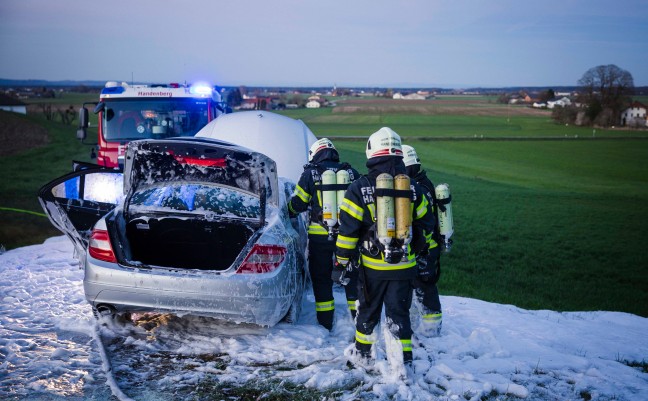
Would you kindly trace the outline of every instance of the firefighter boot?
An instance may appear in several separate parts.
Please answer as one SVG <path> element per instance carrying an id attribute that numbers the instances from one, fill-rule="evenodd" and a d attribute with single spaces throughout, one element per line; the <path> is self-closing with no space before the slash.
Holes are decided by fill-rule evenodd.
<path id="1" fill-rule="evenodd" d="M 442 325 L 442 312 L 431 312 L 433 313 L 426 314 L 422 316 L 422 319 L 418 330 L 421 335 L 427 337 L 436 337 L 440 336 Z"/>
<path id="2" fill-rule="evenodd" d="M 317 311 L 316 316 L 317 314 L 317 317 L 318 323 L 328 330 L 331 331 L 333 328 L 334 314 L 334 310 L 327 310 L 325 311 Z"/>
<path id="3" fill-rule="evenodd" d="M 358 367 L 367 370 L 371 369 L 372 363 L 371 350 L 372 344 L 366 344 L 356 341 L 355 346 L 348 356 L 349 358 L 347 365 L 350 368 L 356 368 Z"/>
<path id="4" fill-rule="evenodd" d="M 315 305 L 316 309 L 316 315 L 318 323 L 328 330 L 330 331 L 333 329 L 334 315 L 335 308 L 334 305 L 334 300 L 330 298 L 330 300 L 319 302 L 316 301 Z"/>

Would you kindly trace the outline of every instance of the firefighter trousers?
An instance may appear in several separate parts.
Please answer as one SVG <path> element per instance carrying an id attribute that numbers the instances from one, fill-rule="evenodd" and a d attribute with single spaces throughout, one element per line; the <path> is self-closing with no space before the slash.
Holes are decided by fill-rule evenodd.
<path id="1" fill-rule="evenodd" d="M 380 321 L 383 305 L 385 309 L 386 322 L 388 329 L 395 338 L 400 341 L 403 349 L 403 356 L 406 363 L 412 361 L 412 348 L 411 341 L 412 331 L 409 311 L 412 300 L 412 288 L 410 280 L 394 280 L 374 279 L 364 274 L 368 268 L 361 266 L 360 269 L 365 269 L 365 272 L 360 272 L 358 280 L 358 297 L 359 301 L 356 319 L 356 339 L 355 346 L 357 351 L 365 358 L 370 357 L 370 351 L 376 337 L 375 328 Z"/>
<path id="2" fill-rule="evenodd" d="M 330 331 L 333 327 L 335 304 L 334 306 L 333 283 L 331 276 L 334 260 L 335 241 L 330 241 L 325 237 L 322 239 L 313 239 L 310 236 L 309 245 L 309 271 L 311 277 L 316 306 L 316 312 L 318 323 Z M 348 306 L 353 319 L 355 318 L 357 294 L 357 270 L 346 275 L 350 278 L 350 282 L 344 287 Z"/>
<path id="3" fill-rule="evenodd" d="M 420 304 L 422 308 L 421 314 L 441 313 L 441 306 L 439 294 L 438 289 L 436 283 L 432 282 L 424 282 L 419 280 L 417 287 L 414 291 L 417 300 Z"/>
<path id="4" fill-rule="evenodd" d="M 420 313 L 424 314 L 441 313 L 441 307 L 438 289 L 436 285 L 439 279 L 441 271 L 440 260 L 440 248 L 437 247 L 432 250 L 427 257 L 428 258 L 427 265 L 429 267 L 433 267 L 434 271 L 433 277 L 431 277 L 428 281 L 424 281 L 418 278 L 414 281 L 415 294 L 417 301 L 422 309 Z"/>

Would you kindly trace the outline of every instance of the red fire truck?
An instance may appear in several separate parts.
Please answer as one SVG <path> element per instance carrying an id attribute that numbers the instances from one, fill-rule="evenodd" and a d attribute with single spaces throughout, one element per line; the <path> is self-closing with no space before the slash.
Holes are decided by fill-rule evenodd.
<path id="1" fill-rule="evenodd" d="M 175 136 L 193 136 L 210 121 L 229 110 L 223 102 L 220 93 L 211 86 L 205 85 L 186 85 L 174 83 L 161 85 L 136 85 L 108 81 L 101 92 L 99 102 L 85 103 L 80 111 L 77 139 L 86 140 L 89 122 L 87 105 L 92 104 L 96 105 L 94 112 L 98 117 L 97 164 L 109 168 L 122 168 L 125 148 L 127 143 L 132 140 L 151 138 L 163 138 Z"/>

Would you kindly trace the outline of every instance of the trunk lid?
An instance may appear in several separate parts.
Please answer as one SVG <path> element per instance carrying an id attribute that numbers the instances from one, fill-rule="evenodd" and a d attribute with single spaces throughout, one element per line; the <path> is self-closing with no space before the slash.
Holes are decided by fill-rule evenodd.
<path id="1" fill-rule="evenodd" d="M 125 258 L 131 263 L 172 268 L 223 271 L 229 269 L 240 257 L 241 252 L 251 247 L 265 225 L 266 208 L 276 210 L 279 199 L 275 162 L 264 155 L 227 142 L 208 139 L 179 138 L 177 139 L 133 141 L 129 144 L 126 154 L 124 174 L 124 187 L 128 190 L 123 211 L 125 241 L 121 241 L 126 251 Z"/>
<path id="2" fill-rule="evenodd" d="M 127 192 L 127 200 L 134 193 L 145 187 L 163 183 L 188 182 L 218 184 L 240 190 L 263 198 L 262 203 L 278 204 L 276 166 L 273 160 L 262 154 L 227 142 L 208 139 L 186 138 L 172 138 L 164 140 L 144 140 L 130 142 L 126 151 L 124 173 L 124 187 Z"/>

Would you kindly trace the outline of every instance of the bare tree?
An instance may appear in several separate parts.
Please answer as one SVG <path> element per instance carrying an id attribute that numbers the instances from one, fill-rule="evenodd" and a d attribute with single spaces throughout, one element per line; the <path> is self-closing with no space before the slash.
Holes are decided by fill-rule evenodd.
<path id="1" fill-rule="evenodd" d="M 59 115 L 61 122 L 67 125 L 72 125 L 73 122 L 76 118 L 76 113 L 74 108 L 71 104 L 69 107 L 65 109 L 57 108 L 56 110 Z"/>
<path id="2" fill-rule="evenodd" d="M 613 65 L 602 65 L 591 68 L 586 72 L 578 82 L 582 89 L 583 103 L 587 104 L 587 113 L 590 120 L 602 125 L 614 125 L 619 121 L 620 115 L 624 107 L 630 103 L 630 97 L 634 91 L 634 83 L 632 75 L 627 71 L 622 69 L 617 66 Z"/>
<path id="3" fill-rule="evenodd" d="M 38 103 L 37 106 L 41 111 L 46 119 L 46 120 L 51 121 L 53 120 L 54 112 L 53 112 L 51 103 Z"/>

